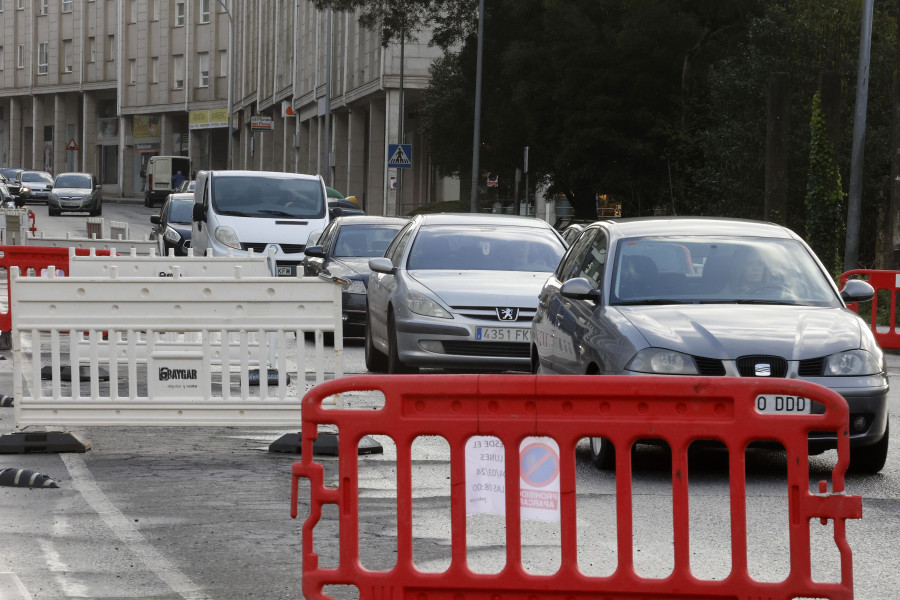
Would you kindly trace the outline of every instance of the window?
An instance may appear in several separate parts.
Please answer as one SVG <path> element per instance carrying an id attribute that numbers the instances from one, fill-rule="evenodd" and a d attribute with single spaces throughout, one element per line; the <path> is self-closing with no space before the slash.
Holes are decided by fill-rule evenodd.
<path id="1" fill-rule="evenodd" d="M 17 68 L 20 69 L 24 68 L 24 53 L 25 55 L 24 43 L 20 43 L 17 47 Z"/>
<path id="2" fill-rule="evenodd" d="M 39 42 L 38 45 L 38 71 L 37 71 L 39 75 L 46 75 L 48 71 L 48 42 Z"/>
<path id="3" fill-rule="evenodd" d="M 129 84 L 133 86 L 136 82 L 136 73 L 137 69 L 136 64 L 136 59 L 129 59 Z"/>
<path id="4" fill-rule="evenodd" d="M 184 0 L 176 0 L 175 7 L 175 26 L 184 26 L 185 22 L 185 4 Z"/>
<path id="5" fill-rule="evenodd" d="M 49 4 L 49 0 L 40 0 L 40 15 L 47 15 L 48 13 Z"/>
<path id="6" fill-rule="evenodd" d="M 88 38 L 88 52 L 89 62 L 93 63 L 96 59 L 96 39 L 92 36 Z"/>
<path id="7" fill-rule="evenodd" d="M 65 39 L 62 41 L 63 51 L 63 73 L 71 73 L 73 70 L 73 41 L 70 39 Z"/>
<path id="8" fill-rule="evenodd" d="M 137 0 L 130 0 L 130 23 L 137 23 L 137 16 L 138 12 L 137 7 Z"/>
<path id="9" fill-rule="evenodd" d="M 218 75 L 223 77 L 229 73 L 228 60 L 228 50 L 220 50 L 220 57 Z"/>
<path id="10" fill-rule="evenodd" d="M 184 85 L 184 55 L 173 55 L 173 89 L 183 89 Z"/>
<path id="11" fill-rule="evenodd" d="M 4 57 L 3 46 L 0 46 L 0 70 L 1 72 L 4 68 Z M 2 0 L 0 0 L 0 4 L 2 4 Z"/>
<path id="12" fill-rule="evenodd" d="M 0 13 L 4 12 L 3 11 L 4 5 L 5 0 L 0 0 Z"/>
<path id="13" fill-rule="evenodd" d="M 158 21 L 160 18 L 160 4 L 162 0 L 150 0 L 152 5 L 151 12 L 153 21 Z"/>
<path id="14" fill-rule="evenodd" d="M 199 87 L 209 87 L 209 52 L 202 52 L 198 54 Z"/>
<path id="15" fill-rule="evenodd" d="M 159 58 L 157 57 L 151 57 L 151 83 L 155 84 L 159 82 L 158 68 Z"/>
<path id="16" fill-rule="evenodd" d="M 17 0 L 17 10 L 24 10 L 25 6 L 25 0 Z"/>
<path id="17" fill-rule="evenodd" d="M 73 10 L 73 0 L 61 0 L 61 12 L 66 13 L 71 13 Z"/>
<path id="18" fill-rule="evenodd" d="M 200 5 L 200 23 L 210 23 L 210 0 L 201 0 Z"/>
<path id="19" fill-rule="evenodd" d="M 115 60 L 116 54 L 116 47 L 115 34 L 109 34 L 107 37 L 106 60 L 111 61 Z"/>

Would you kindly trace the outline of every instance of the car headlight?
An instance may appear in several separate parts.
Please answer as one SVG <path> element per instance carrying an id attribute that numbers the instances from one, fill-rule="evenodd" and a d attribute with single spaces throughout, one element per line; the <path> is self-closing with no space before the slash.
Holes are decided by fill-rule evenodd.
<path id="1" fill-rule="evenodd" d="M 824 376 L 848 376 L 869 375 L 881 373 L 881 365 L 877 359 L 869 351 L 859 349 L 837 353 L 827 357 L 824 372 Z"/>
<path id="2" fill-rule="evenodd" d="M 352 294 L 366 294 L 367 289 L 365 284 L 362 280 L 356 279 L 348 279 L 349 285 L 345 286 L 343 291 Z"/>
<path id="3" fill-rule="evenodd" d="M 172 244 L 178 244 L 181 239 L 181 235 L 177 231 L 170 227 L 167 227 L 165 232 L 163 236 L 166 241 Z"/>
<path id="4" fill-rule="evenodd" d="M 218 241 L 226 246 L 236 249 L 241 249 L 241 245 L 238 237 L 235 231 L 229 227 L 220 226 L 215 229 L 215 237 Z"/>
<path id="5" fill-rule="evenodd" d="M 625 368 L 631 371 L 652 374 L 677 375 L 699 375 L 694 359 L 689 355 L 675 351 L 657 348 L 647 348 L 640 351 L 634 356 Z"/>
<path id="6" fill-rule="evenodd" d="M 407 295 L 406 302 L 408 307 L 412 312 L 420 315 L 441 318 L 453 318 L 448 312 L 436 302 L 423 294 L 415 291 L 410 291 Z"/>
<path id="7" fill-rule="evenodd" d="M 31 189 L 23 186 L 24 187 L 20 187 L 19 193 L 22 194 L 26 194 L 31 192 Z"/>

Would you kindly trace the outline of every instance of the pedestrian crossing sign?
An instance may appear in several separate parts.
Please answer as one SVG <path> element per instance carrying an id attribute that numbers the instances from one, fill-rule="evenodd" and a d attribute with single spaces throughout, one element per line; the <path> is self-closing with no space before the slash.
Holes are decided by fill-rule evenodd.
<path id="1" fill-rule="evenodd" d="M 411 144 L 388 144 L 388 168 L 411 168 Z"/>

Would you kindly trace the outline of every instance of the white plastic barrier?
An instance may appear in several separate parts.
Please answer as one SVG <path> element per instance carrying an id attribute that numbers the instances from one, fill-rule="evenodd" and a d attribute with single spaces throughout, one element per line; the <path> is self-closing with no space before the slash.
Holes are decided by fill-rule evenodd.
<path id="1" fill-rule="evenodd" d="M 15 266 L 11 273 L 12 325 L 16 426 L 47 425 L 139 425 L 278 426 L 299 422 L 302 395 L 313 385 L 343 374 L 343 345 L 340 286 L 317 278 L 234 277 L 228 278 L 132 278 L 22 277 Z M 200 344 L 157 343 L 157 332 L 177 333 L 186 337 L 199 336 Z M 250 385 L 254 363 L 277 370 L 277 383 L 269 384 L 266 371 L 259 373 L 258 385 Z M 304 333 L 315 333 L 315 352 L 307 356 Z M 122 335 L 125 355 L 120 344 L 105 344 L 102 338 Z M 333 351 L 324 346 L 324 333 L 333 332 Z M 146 351 L 138 349 L 139 336 L 146 336 Z M 259 341 L 256 349 L 249 349 L 251 334 Z M 221 341 L 239 339 L 239 348 Z"/>
<path id="2" fill-rule="evenodd" d="M 14 209 L 3 209 L 0 213 L 0 218 L 2 221 L 0 232 L 0 240 L 3 244 L 12 245 L 20 245 L 24 244 L 28 237 L 28 209 L 20 208 Z"/>
<path id="3" fill-rule="evenodd" d="M 89 248 L 108 250 L 114 250 L 120 252 L 128 252 L 133 248 L 138 254 L 145 255 L 156 254 L 158 245 L 157 240 L 93 239 L 73 236 L 69 233 L 64 237 L 45 237 L 42 231 L 35 237 L 26 237 L 25 245 L 58 247 Z"/>
<path id="4" fill-rule="evenodd" d="M 247 256 L 195 256 L 189 251 L 189 256 L 159 256 L 155 254 L 139 255 L 133 247 L 128 255 L 97 256 L 93 251 L 87 256 L 77 256 L 74 248 L 69 248 L 69 275 L 75 277 L 257 277 L 275 276 L 274 252 L 267 254 L 254 254 L 251 250 Z"/>

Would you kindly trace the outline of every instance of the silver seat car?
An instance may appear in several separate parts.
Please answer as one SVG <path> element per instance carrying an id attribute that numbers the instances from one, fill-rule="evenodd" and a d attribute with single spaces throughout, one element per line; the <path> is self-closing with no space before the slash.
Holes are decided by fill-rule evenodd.
<path id="1" fill-rule="evenodd" d="M 537 306 L 537 297 L 543 283 L 556 266 L 566 247 L 560 235 L 547 223 L 533 218 L 497 215 L 453 214 L 416 215 L 396 236 L 382 257 L 368 260 L 372 272 L 367 291 L 365 346 L 366 365 L 370 371 L 410 372 L 422 367 L 474 370 L 528 370 L 532 316 Z"/>
<path id="2" fill-rule="evenodd" d="M 735 219 L 649 218 L 598 222 L 584 229 L 542 290 L 532 329 L 533 370 L 538 374 L 623 375 L 683 375 L 787 378 L 804 380 L 830 388 L 847 399 L 850 411 L 851 471 L 876 473 L 884 466 L 888 447 L 887 397 L 889 384 L 883 353 L 867 324 L 844 304 L 871 300 L 875 290 L 863 280 L 850 280 L 842 291 L 802 238 L 780 225 Z M 591 450 L 595 463 L 604 469 L 614 466 L 615 448 L 604 438 L 592 438 Z M 835 447 L 835 433 L 811 432 L 809 449 L 813 454 Z M 809 402 L 792 405 L 793 410 L 816 411 Z"/>

